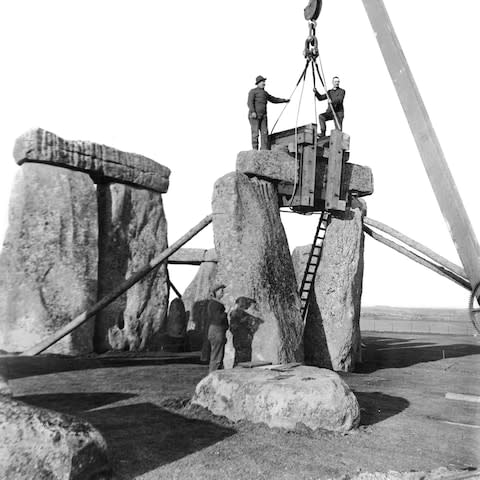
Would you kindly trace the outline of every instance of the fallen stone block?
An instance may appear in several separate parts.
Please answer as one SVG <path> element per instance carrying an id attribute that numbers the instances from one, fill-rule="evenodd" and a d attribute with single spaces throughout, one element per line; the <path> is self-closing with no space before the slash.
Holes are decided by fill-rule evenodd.
<path id="1" fill-rule="evenodd" d="M 218 257 L 218 267 L 217 282 L 226 285 L 225 294 L 222 300 L 228 312 L 233 308 L 237 299 L 243 297 L 255 301 L 248 313 L 255 318 L 256 331 L 252 332 L 251 359 L 243 360 L 268 361 L 275 363 L 287 363 L 298 359 L 298 349 L 303 330 L 303 324 L 300 313 L 300 307 L 292 261 L 285 232 L 280 217 L 276 186 L 269 182 L 255 178 L 249 178 L 242 173 L 234 172 L 224 176 L 215 183 L 212 203 L 214 239 L 215 247 Z M 234 343 L 230 335 L 227 339 L 224 363 L 226 368 L 232 367 L 235 362 L 235 354 Z"/>
<path id="2" fill-rule="evenodd" d="M 271 427 L 280 427 L 290 429 L 304 426 L 313 430 L 322 429 L 339 432 L 345 432 L 357 427 L 360 420 L 360 410 L 356 398 L 344 381 L 334 372 L 314 367 L 300 366 L 284 372 L 278 372 L 265 368 L 255 368 L 251 369 L 237 368 L 212 372 L 197 385 L 192 403 L 207 409 L 215 415 L 224 416 L 233 421 L 247 420 L 254 423 L 264 423 Z"/>
<path id="3" fill-rule="evenodd" d="M 236 170 L 247 175 L 257 177 L 276 182 L 283 182 L 289 184 L 294 184 L 295 180 L 296 165 L 295 158 L 288 154 L 280 150 L 271 150 L 273 151 L 262 150 L 258 151 L 253 150 L 240 152 L 237 157 Z M 342 177 L 342 190 L 351 192 L 356 194 L 360 197 L 372 194 L 374 189 L 372 170 L 368 167 L 346 162 L 344 166 Z M 327 170 L 326 162 L 320 163 L 317 174 L 319 184 L 326 182 Z"/>
<path id="4" fill-rule="evenodd" d="M 20 165 L 26 162 L 46 163 L 51 165 L 83 171 L 91 175 L 97 183 L 112 181 L 134 185 L 161 193 L 166 193 L 168 189 L 170 170 L 166 167 L 146 157 L 137 154 L 124 152 L 107 146 L 85 141 L 73 141 L 65 140 L 50 132 L 37 128 L 27 132 L 16 140 L 14 151 L 14 159 Z"/>
<path id="5" fill-rule="evenodd" d="M 23 165 L 17 173 L 10 198 L 9 223 L 0 258 L 0 348 L 11 352 L 24 351 L 55 332 L 97 301 L 98 232 L 95 186 L 90 177 L 84 173 L 55 167 L 51 165 L 29 163 Z M 77 355 L 91 352 L 93 348 L 93 318 L 48 349 L 48 353 L 59 353 Z"/>
<path id="6" fill-rule="evenodd" d="M 110 478 L 111 469 L 106 443 L 100 432 L 89 423 L 71 416 L 40 408 L 31 406 L 8 397 L 0 396 L 0 478 L 8 480 L 94 480 Z"/>

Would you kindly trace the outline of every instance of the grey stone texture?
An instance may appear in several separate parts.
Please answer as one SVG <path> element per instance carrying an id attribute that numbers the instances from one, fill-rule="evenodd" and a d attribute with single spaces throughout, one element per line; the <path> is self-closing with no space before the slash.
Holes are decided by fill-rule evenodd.
<path id="1" fill-rule="evenodd" d="M 5 396 L 0 396 L 0 478 L 7 480 L 96 480 L 102 478 L 110 478 L 111 467 L 109 461 L 107 445 L 101 434 L 89 423 L 71 416 L 28 405 Z"/>
<path id="2" fill-rule="evenodd" d="M 98 295 L 100 299 L 110 292 L 123 281 L 145 265 L 167 248 L 167 226 L 161 194 L 147 190 L 116 183 L 98 184 L 99 237 Z M 167 279 L 167 266 L 164 262 L 97 315 L 95 334 L 95 351 L 100 352 L 107 350 L 123 350 L 138 351 L 157 348 L 158 336 L 164 324 L 167 315 L 169 289 Z"/>
<path id="3" fill-rule="evenodd" d="M 95 302 L 97 293 L 98 233 L 94 183 L 86 174 L 43 164 L 26 163 L 17 173 L 10 198 L 9 224 L 0 256 L 0 349 L 8 351 L 23 351 L 53 333 Z M 48 349 L 47 353 L 81 354 L 92 352 L 93 324 L 91 320 Z"/>
<path id="4" fill-rule="evenodd" d="M 209 294 L 215 284 L 218 270 L 216 261 L 209 261 L 201 263 L 196 275 L 183 294 L 181 299 L 184 301 L 186 313 L 188 321 L 187 328 L 187 333 L 189 340 L 191 350 L 197 350 L 201 349 L 204 338 L 206 334 L 207 310 L 206 310 Z M 216 258 L 215 250 L 211 249 L 206 253 L 205 258 Z"/>
<path id="5" fill-rule="evenodd" d="M 363 217 L 365 213 L 364 207 L 357 201 L 356 206 L 344 214 L 332 218 L 326 233 L 322 254 L 314 285 L 314 293 L 310 298 L 304 335 L 304 351 L 306 363 L 339 371 L 353 371 L 356 361 L 360 359 L 360 314 L 364 261 L 364 250 Z M 292 256 L 299 286 L 306 266 L 311 245 L 295 248 Z"/>
<path id="6" fill-rule="evenodd" d="M 215 415 L 224 416 L 233 421 L 247 420 L 254 423 L 264 423 L 271 427 L 295 429 L 302 425 L 313 430 L 322 429 L 338 432 L 346 432 L 357 427 L 360 420 L 360 409 L 356 398 L 347 385 L 337 374 L 329 370 L 314 367 L 300 366 L 284 372 L 260 368 L 249 369 L 237 368 L 212 372 L 197 385 L 192 403 L 207 409 Z"/>
<path id="7" fill-rule="evenodd" d="M 167 318 L 166 332 L 170 337 L 177 338 L 182 338 L 186 336 L 187 319 L 184 302 L 179 298 L 175 298 L 171 301 L 170 305 Z"/>
<path id="8" fill-rule="evenodd" d="M 280 219 L 277 190 L 272 183 L 255 178 L 250 179 L 242 173 L 229 173 L 215 182 L 212 205 L 215 249 L 218 257 L 218 269 L 217 282 L 226 284 L 225 295 L 222 300 L 225 304 L 227 311 L 232 310 L 237 297 L 246 297 L 256 301 L 250 313 L 261 322 L 254 334 L 251 348 L 253 360 L 269 361 L 273 363 L 286 363 L 297 359 L 297 350 L 302 334 L 303 328 L 293 266 L 284 229 Z M 235 359 L 233 340 L 230 333 L 227 340 L 224 364 L 226 368 L 232 367 Z"/>
<path id="9" fill-rule="evenodd" d="M 14 150 L 14 157 L 17 163 L 21 165 L 26 162 L 39 162 L 82 171 L 91 174 L 94 179 L 100 183 L 112 181 L 134 185 L 152 190 L 162 194 L 168 191 L 170 170 L 166 167 L 144 156 L 132 153 L 123 152 L 107 146 L 85 141 L 73 141 L 65 140 L 50 132 L 37 128 L 27 132 L 17 139 Z"/>
<path id="10" fill-rule="evenodd" d="M 270 151 L 262 150 L 258 151 L 253 150 L 249 151 L 240 152 L 237 157 L 236 170 L 239 172 L 277 182 L 283 182 L 293 184 L 295 180 L 296 163 L 294 157 L 280 150 L 274 150 Z M 348 162 L 344 164 L 344 169 L 342 177 L 342 189 L 348 191 L 356 193 L 359 197 L 373 194 L 374 187 L 372 171 L 369 167 L 355 164 Z M 326 179 L 326 161 L 319 165 L 318 175 Z"/>

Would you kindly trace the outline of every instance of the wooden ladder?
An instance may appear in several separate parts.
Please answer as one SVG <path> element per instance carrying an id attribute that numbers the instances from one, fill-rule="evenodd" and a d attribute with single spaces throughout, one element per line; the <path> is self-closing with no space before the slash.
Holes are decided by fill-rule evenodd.
<path id="1" fill-rule="evenodd" d="M 305 322 L 308 309 L 308 303 L 321 257 L 327 226 L 330 218 L 330 213 L 326 210 L 321 212 L 318 224 L 304 273 L 299 293 L 301 304 L 301 310 L 302 320 Z"/>

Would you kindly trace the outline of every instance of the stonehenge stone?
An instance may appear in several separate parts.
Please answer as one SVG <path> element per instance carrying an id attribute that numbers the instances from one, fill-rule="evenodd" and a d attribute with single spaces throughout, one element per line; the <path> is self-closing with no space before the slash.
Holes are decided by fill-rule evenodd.
<path id="1" fill-rule="evenodd" d="M 238 153 L 236 167 L 237 171 L 243 173 L 272 181 L 293 184 L 295 180 L 296 165 L 295 158 L 285 152 L 278 150 L 267 151 L 263 150 L 258 151 L 252 150 Z M 352 192 L 360 197 L 372 194 L 374 189 L 372 170 L 368 167 L 346 162 L 344 166 L 342 177 L 342 189 Z M 327 167 L 325 162 L 319 164 L 319 168 L 317 175 L 326 179 L 326 175 Z"/>
<path id="2" fill-rule="evenodd" d="M 98 233 L 95 185 L 87 174 L 43 164 L 27 163 L 22 166 L 16 175 L 10 200 L 9 215 L 9 224 L 0 256 L 0 349 L 8 351 L 22 351 L 34 345 L 63 326 L 95 302 L 97 293 Z M 92 352 L 93 320 L 86 323 L 46 351 L 69 354 L 80 354 Z"/>
<path id="3" fill-rule="evenodd" d="M 250 179 L 244 174 L 235 172 L 226 175 L 215 182 L 212 206 L 215 249 L 218 257 L 218 268 L 217 281 L 226 285 L 225 294 L 222 300 L 225 304 L 227 311 L 231 310 L 237 298 L 244 297 L 255 300 L 251 313 L 261 323 L 253 336 L 251 360 L 284 363 L 297 359 L 297 350 L 302 337 L 303 325 L 293 266 L 284 229 L 280 219 L 277 190 L 272 183 L 255 178 Z M 228 336 L 224 364 L 226 368 L 233 366 L 235 356 L 232 338 Z"/>
<path id="4" fill-rule="evenodd" d="M 98 295 L 100 299 L 167 248 L 167 226 L 161 193 L 112 182 L 98 185 L 99 237 Z M 158 348 L 158 336 L 163 326 L 167 314 L 169 289 L 166 263 L 163 263 L 99 313 L 95 325 L 95 351 L 100 352 L 108 350 L 125 350 L 136 351 Z"/>
<path id="5" fill-rule="evenodd" d="M 27 132 L 17 139 L 14 150 L 15 161 L 20 165 L 26 162 L 45 163 L 66 168 L 83 171 L 90 174 L 99 184 L 111 181 L 133 185 L 155 191 L 159 193 L 166 193 L 168 189 L 170 170 L 154 161 L 141 155 L 121 151 L 107 146 L 85 141 L 73 141 L 65 140 L 50 132 L 37 128 Z"/>
<path id="6" fill-rule="evenodd" d="M 206 308 L 209 295 L 215 283 L 218 269 L 216 261 L 206 261 L 201 264 L 196 275 L 183 294 L 182 299 L 184 301 L 186 313 L 188 321 L 187 328 L 187 333 L 189 340 L 190 348 L 195 351 L 200 350 L 206 333 L 205 329 L 207 317 L 207 313 Z M 215 250 L 211 248 L 205 256 L 205 258 L 216 258 Z"/>
<path id="7" fill-rule="evenodd" d="M 12 394 L 12 392 L 8 384 L 8 380 L 7 377 L 0 372 L 0 395 L 4 395 L 11 396 Z"/>
<path id="8" fill-rule="evenodd" d="M 251 369 L 237 368 L 212 372 L 197 385 L 191 403 L 207 409 L 213 414 L 226 417 L 232 421 L 247 420 L 254 423 L 264 423 L 271 427 L 295 429 L 302 425 L 313 430 L 322 429 L 339 432 L 346 432 L 358 426 L 360 419 L 360 409 L 356 398 L 347 385 L 337 374 L 329 370 L 305 366 L 300 366 L 284 372 L 275 371 L 268 368 L 257 368 Z"/>
<path id="9" fill-rule="evenodd" d="M 167 322 L 166 331 L 169 336 L 175 338 L 181 338 L 185 337 L 186 331 L 187 319 L 186 315 L 184 302 L 179 298 L 174 298 L 170 304 L 167 318 Z"/>
<path id="10" fill-rule="evenodd" d="M 364 211 L 357 200 L 356 208 L 352 208 L 343 215 L 332 217 L 327 229 L 320 262 L 315 279 L 313 296 L 311 296 L 304 334 L 304 351 L 306 363 L 320 367 L 331 368 L 336 371 L 352 371 L 360 355 L 360 311 L 363 275 L 364 236 L 362 228 Z M 306 267 L 311 246 L 307 245 L 295 249 L 292 256 L 299 286 Z"/>
<path id="11" fill-rule="evenodd" d="M 101 478 L 110 478 L 111 469 L 106 443 L 100 432 L 89 423 L 71 416 L 32 406 L 5 396 L 0 396 L 0 475 L 1 479 L 30 480 L 97 480 Z"/>

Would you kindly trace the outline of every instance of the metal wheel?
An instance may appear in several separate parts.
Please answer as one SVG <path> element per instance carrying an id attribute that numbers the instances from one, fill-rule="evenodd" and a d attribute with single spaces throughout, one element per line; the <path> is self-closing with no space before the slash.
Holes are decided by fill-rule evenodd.
<path id="1" fill-rule="evenodd" d="M 480 334 L 480 304 L 478 299 L 480 294 L 480 282 L 472 291 L 469 301 L 469 315 L 472 323 L 476 331 Z"/>

